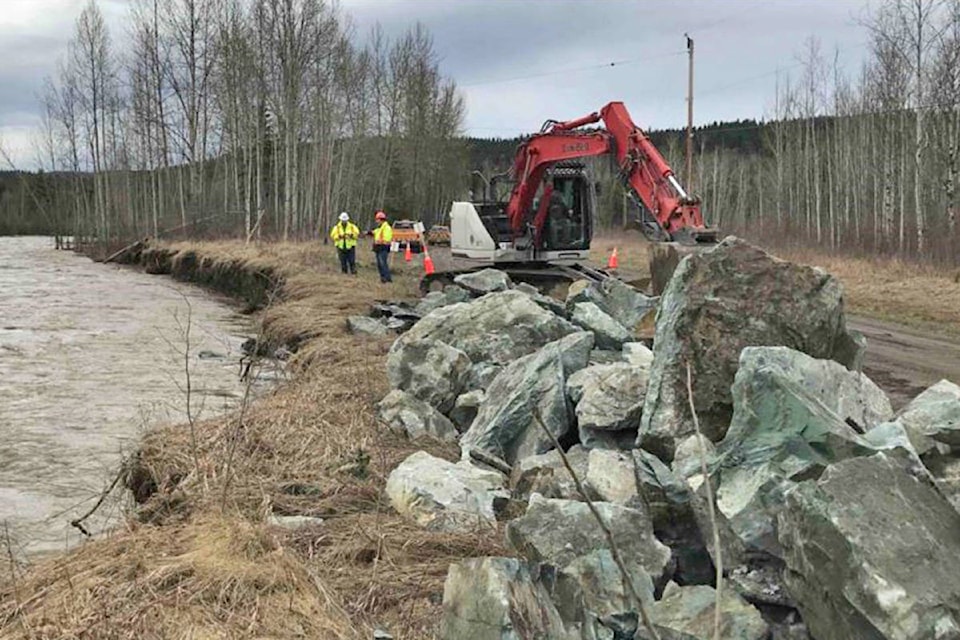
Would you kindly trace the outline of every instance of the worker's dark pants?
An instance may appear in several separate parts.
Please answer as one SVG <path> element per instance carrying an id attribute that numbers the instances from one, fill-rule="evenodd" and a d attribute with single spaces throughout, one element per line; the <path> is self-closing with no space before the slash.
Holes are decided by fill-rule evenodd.
<path id="1" fill-rule="evenodd" d="M 356 247 L 352 247 L 348 249 L 344 249 L 337 247 L 342 273 L 356 274 Z"/>
<path id="2" fill-rule="evenodd" d="M 389 261 L 390 249 L 389 245 L 379 245 L 374 248 L 376 258 L 377 266 L 381 281 L 382 282 L 392 282 L 392 279 L 389 266 Z"/>

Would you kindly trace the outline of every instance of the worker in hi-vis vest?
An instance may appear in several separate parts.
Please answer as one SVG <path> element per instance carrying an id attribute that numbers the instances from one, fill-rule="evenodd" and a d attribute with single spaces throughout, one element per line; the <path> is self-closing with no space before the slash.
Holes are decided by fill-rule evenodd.
<path id="1" fill-rule="evenodd" d="M 375 215 L 377 226 L 372 233 L 373 237 L 373 249 L 375 253 L 377 265 L 380 277 L 382 283 L 392 282 L 392 279 L 389 266 L 389 259 L 393 237 L 393 232 L 392 228 L 388 222 L 386 214 L 382 211 L 377 211 Z"/>
<path id="2" fill-rule="evenodd" d="M 342 212 L 339 216 L 339 221 L 331 230 L 329 234 L 337 249 L 342 273 L 356 275 L 356 247 L 360 232 L 359 228 L 351 222 L 347 212 Z"/>

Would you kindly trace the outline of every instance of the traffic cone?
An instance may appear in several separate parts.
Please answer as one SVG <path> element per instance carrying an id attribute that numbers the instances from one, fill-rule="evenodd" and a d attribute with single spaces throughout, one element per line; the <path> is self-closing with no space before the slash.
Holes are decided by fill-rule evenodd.
<path id="1" fill-rule="evenodd" d="M 607 264 L 607 269 L 614 270 L 618 269 L 618 251 L 616 247 L 614 247 Z"/>
<path id="2" fill-rule="evenodd" d="M 404 257 L 405 261 L 409 263 L 412 259 L 412 252 L 411 247 L 409 242 L 407 242 Z"/>
<path id="3" fill-rule="evenodd" d="M 435 272 L 434 263 L 428 252 L 424 251 L 424 259 L 423 261 L 425 273 L 426 275 L 430 275 Z"/>

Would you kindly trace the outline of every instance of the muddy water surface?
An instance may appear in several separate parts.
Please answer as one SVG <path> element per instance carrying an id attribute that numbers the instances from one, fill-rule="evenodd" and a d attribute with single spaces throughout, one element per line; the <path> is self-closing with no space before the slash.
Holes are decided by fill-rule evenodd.
<path id="1" fill-rule="evenodd" d="M 251 322 L 222 301 L 197 288 L 117 266 L 97 264 L 73 253 L 53 250 L 51 240 L 44 238 L 0 238 L 0 544 L 9 536 L 19 553 L 48 552 L 76 543 L 83 535 L 68 522 L 88 510 L 113 478 L 122 454 L 132 451 L 143 428 L 163 421 L 185 421 L 185 367 L 190 366 L 193 412 L 205 419 L 236 405 L 244 391 L 237 373 L 241 342 L 255 332 Z M 112 499 L 88 524 L 95 531 L 117 519 L 121 501 Z M 189 357 L 184 358 L 189 326 Z"/>

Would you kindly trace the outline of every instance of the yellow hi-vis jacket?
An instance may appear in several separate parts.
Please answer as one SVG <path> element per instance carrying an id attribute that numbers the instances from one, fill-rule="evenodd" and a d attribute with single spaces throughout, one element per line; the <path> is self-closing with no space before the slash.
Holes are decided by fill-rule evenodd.
<path id="1" fill-rule="evenodd" d="M 360 234 L 359 228 L 351 222 L 347 221 L 346 223 L 339 222 L 331 229 L 330 236 L 334 242 L 335 246 L 339 249 L 347 250 L 356 246 L 358 238 Z"/>
<path id="2" fill-rule="evenodd" d="M 392 242 L 393 236 L 392 228 L 387 221 L 383 221 L 381 225 L 374 230 L 374 244 L 381 245 L 388 245 Z"/>

